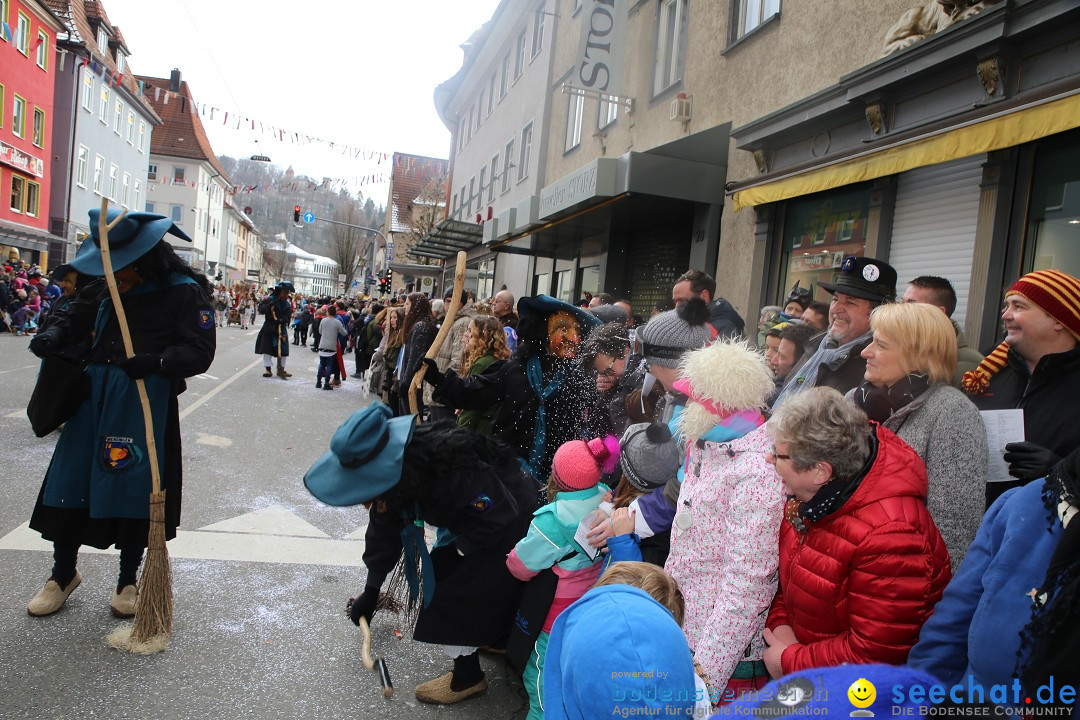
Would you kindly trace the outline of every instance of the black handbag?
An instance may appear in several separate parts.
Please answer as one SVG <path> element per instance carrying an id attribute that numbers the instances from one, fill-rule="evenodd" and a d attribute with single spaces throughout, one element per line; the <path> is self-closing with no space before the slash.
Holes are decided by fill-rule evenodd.
<path id="1" fill-rule="evenodd" d="M 522 675 L 526 669 L 534 648 L 554 599 L 559 578 L 551 567 L 542 571 L 528 581 L 521 597 L 510 631 L 505 657 L 518 675 Z M 555 563 L 566 561 L 576 553 L 572 552 Z"/>
<path id="2" fill-rule="evenodd" d="M 62 354 L 50 353 L 43 358 L 34 389 L 26 409 L 33 431 L 37 437 L 44 437 L 58 428 L 72 416 L 90 392 L 89 377 L 84 373 L 85 361 L 71 358 Z"/>

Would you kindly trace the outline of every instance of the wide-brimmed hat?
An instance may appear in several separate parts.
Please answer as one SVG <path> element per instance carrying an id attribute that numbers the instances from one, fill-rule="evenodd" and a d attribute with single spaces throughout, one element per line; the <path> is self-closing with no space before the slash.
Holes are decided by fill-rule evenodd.
<path id="1" fill-rule="evenodd" d="M 832 283 L 818 283 L 819 286 L 831 294 L 839 292 L 860 298 L 880 302 L 893 299 L 895 295 L 897 276 L 895 269 L 887 263 L 873 258 L 849 256 L 843 260 L 840 270 L 835 273 Z"/>
<path id="2" fill-rule="evenodd" d="M 331 439 L 330 450 L 316 461 L 304 476 L 305 487 L 320 501 L 333 506 L 349 506 L 371 501 L 394 487 L 400 480 L 403 455 L 412 435 L 416 420 L 415 414 L 395 418 L 391 409 L 383 403 L 376 403 L 354 413 L 336 431 Z"/>
<path id="3" fill-rule="evenodd" d="M 524 318 L 529 316 L 542 317 L 547 317 L 557 312 L 567 312 L 574 316 L 584 330 L 601 325 L 603 321 L 583 309 L 547 295 L 541 294 L 531 297 L 523 297 L 519 299 L 517 306 L 519 317 Z"/>
<path id="4" fill-rule="evenodd" d="M 289 293 L 294 293 L 295 291 L 294 285 L 288 281 L 281 281 L 274 287 L 272 292 L 276 294 L 282 289 L 287 289 Z"/>
<path id="5" fill-rule="evenodd" d="M 163 239 L 167 233 L 189 242 L 193 242 L 171 219 L 155 213 L 139 212 L 129 212 L 108 234 L 112 267 L 114 271 L 128 266 L 147 253 Z M 89 222 L 92 242 L 85 242 L 74 260 L 70 263 L 73 269 L 82 274 L 100 276 L 104 274 L 100 246 L 99 227 L 100 209 L 89 210 Z M 122 212 L 117 209 L 109 209 L 106 220 L 111 223 Z"/>

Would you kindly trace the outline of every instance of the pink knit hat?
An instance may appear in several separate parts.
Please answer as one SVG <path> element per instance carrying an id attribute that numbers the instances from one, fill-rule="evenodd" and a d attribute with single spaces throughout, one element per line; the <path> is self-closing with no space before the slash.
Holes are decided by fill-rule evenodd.
<path id="1" fill-rule="evenodd" d="M 619 458 L 619 441 L 614 435 L 587 441 L 577 440 L 566 442 L 557 449 L 552 462 L 552 476 L 557 486 L 565 491 L 572 491 L 588 489 L 597 485 L 604 474 L 613 472 L 618 466 Z"/>

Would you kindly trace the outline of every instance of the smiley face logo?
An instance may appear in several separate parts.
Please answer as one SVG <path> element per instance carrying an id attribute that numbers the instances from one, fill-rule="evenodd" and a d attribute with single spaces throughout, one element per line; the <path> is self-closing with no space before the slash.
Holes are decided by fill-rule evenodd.
<path id="1" fill-rule="evenodd" d="M 876 698 L 876 689 L 874 685 L 864 678 L 860 678 L 849 687 L 848 692 L 848 696 L 849 700 L 855 707 L 861 709 L 851 713 L 851 717 L 863 717 L 868 716 L 872 717 L 873 713 L 864 710 L 872 705 Z"/>

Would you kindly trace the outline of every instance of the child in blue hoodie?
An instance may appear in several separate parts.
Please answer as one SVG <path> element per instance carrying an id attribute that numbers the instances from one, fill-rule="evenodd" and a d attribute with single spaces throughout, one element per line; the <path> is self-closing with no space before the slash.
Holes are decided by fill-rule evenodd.
<path id="1" fill-rule="evenodd" d="M 597 581 L 604 561 L 598 553 L 594 558 L 574 539 L 581 520 L 598 507 L 610 488 L 600 482 L 602 475 L 613 471 L 618 460 L 618 443 L 613 436 L 589 441 L 573 440 L 558 447 L 552 462 L 552 472 L 547 488 L 548 504 L 536 511 L 527 534 L 507 556 L 507 567 L 516 578 L 526 582 L 550 567 L 558 577 L 554 600 L 547 615 L 523 676 L 530 703 L 528 719 L 538 720 L 544 717 L 542 677 L 549 634 L 558 614 L 582 596 Z"/>

